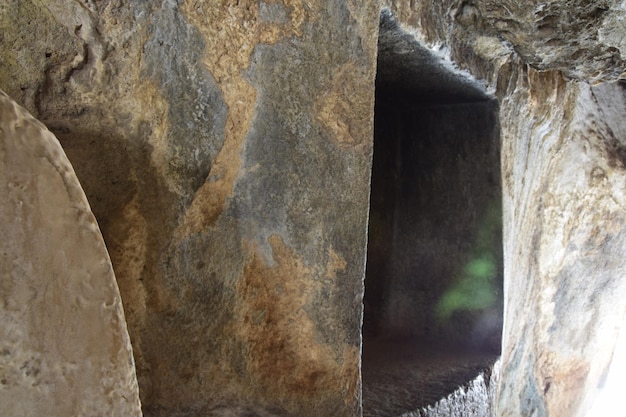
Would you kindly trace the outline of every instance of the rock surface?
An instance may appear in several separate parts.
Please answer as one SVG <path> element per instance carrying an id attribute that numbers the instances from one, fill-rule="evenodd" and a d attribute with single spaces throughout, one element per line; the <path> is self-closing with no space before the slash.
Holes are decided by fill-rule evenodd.
<path id="1" fill-rule="evenodd" d="M 405 342 L 373 341 L 366 340 L 363 349 L 363 417 L 420 416 L 419 412 L 430 410 L 430 414 L 422 414 L 434 417 L 465 415 L 459 412 L 449 413 L 449 406 L 455 406 L 458 411 L 463 411 L 471 401 L 479 415 L 487 417 L 491 414 L 492 394 L 494 384 L 490 384 L 489 378 L 496 356 L 482 353 L 470 352 L 465 349 L 414 341 L 410 343 Z"/>
<path id="2" fill-rule="evenodd" d="M 497 362 L 492 370 L 480 372 L 477 376 L 432 406 L 422 408 L 422 409 L 403 414 L 399 417 L 445 417 L 452 416 L 475 417 L 491 417 L 496 414 L 493 408 L 495 388 L 497 383 L 499 362 Z"/>
<path id="3" fill-rule="evenodd" d="M 602 381 L 614 350 L 625 307 L 622 301 L 626 294 L 625 263 L 620 253 L 626 231 L 624 197 L 624 91 L 623 84 L 614 82 L 623 72 L 622 54 L 605 43 L 605 33 L 613 28 L 619 34 L 624 28 L 612 26 L 623 16 L 623 5 L 603 3 L 607 10 L 596 10 L 597 2 L 578 8 L 571 2 L 559 2 L 558 7 L 545 1 L 540 4 L 479 1 L 462 3 L 442 2 L 438 4 L 394 2 L 392 8 L 404 24 L 428 45 L 437 46 L 444 56 L 483 81 L 485 85 L 500 101 L 504 236 L 505 304 L 501 378 L 496 389 L 494 411 L 496 416 L 585 416 Z M 554 20 L 540 31 L 533 10 Z M 614 53 L 609 59 L 601 52 L 609 49 Z M 596 12 L 584 13 L 589 7 Z M 606 81 L 594 87 L 589 84 Z"/>
<path id="4" fill-rule="evenodd" d="M 539 74 L 531 70 L 516 81 L 526 84 L 526 88 L 517 87 L 511 101 L 520 100 L 514 109 L 506 105 L 501 116 L 510 138 L 503 148 L 503 171 L 505 199 L 505 256 L 509 261 L 509 274 L 507 278 L 504 342 L 502 365 L 503 378 L 497 406 L 502 415 L 529 414 L 556 416 L 582 416 L 592 400 L 596 387 L 601 384 L 613 353 L 625 307 L 626 283 L 623 278 L 626 266 L 621 254 L 626 243 L 626 204 L 624 186 L 624 159 L 626 95 L 622 84 L 606 84 L 593 87 L 583 83 L 566 83 L 558 73 Z M 519 317 L 529 317 L 520 323 Z"/>
<path id="5" fill-rule="evenodd" d="M 360 334 L 368 205 L 378 4 L 355 1 L 202 1 L 11 1 L 0 7 L 1 45 L 0 84 L 56 133 L 76 170 L 103 231 L 119 283 L 136 360 L 142 402 L 146 415 L 223 415 L 249 412 L 305 416 L 360 414 Z"/>
<path id="6" fill-rule="evenodd" d="M 141 416 L 137 382 L 131 348 L 118 289 L 108 255 L 95 219 L 73 170 L 56 138 L 39 122 L 0 90 L 0 182 L 2 201 L 0 208 L 0 254 L 0 406 L 3 416 L 63 416 L 76 415 Z"/>
<path id="7" fill-rule="evenodd" d="M 454 62 L 465 68 L 475 67 L 470 72 L 479 79 L 497 73 L 497 64 L 507 49 L 514 52 L 524 63 L 538 70 L 556 70 L 563 73 L 566 78 L 594 83 L 615 80 L 620 77 L 625 77 L 626 29 L 623 22 L 626 17 L 626 3 L 622 0 L 535 0 L 520 2 L 513 0 L 473 0 L 465 1 L 445 0 L 436 2 L 391 0 L 382 2 L 388 4 L 401 21 L 411 27 L 425 43 L 450 48 Z"/>
<path id="8" fill-rule="evenodd" d="M 230 1 L 166 0 L 159 2 L 108 0 L 10 0 L 0 4 L 0 86 L 51 128 L 59 138 L 82 183 L 108 247 L 124 303 L 146 416 L 238 415 L 359 416 L 360 334 L 371 158 L 376 46 L 380 9 L 385 4 L 425 48 L 435 52 L 441 61 L 475 77 L 500 104 L 503 182 L 505 322 L 501 374 L 494 410 L 497 415 L 581 416 L 609 361 L 624 310 L 624 263 L 620 250 L 624 243 L 624 89 L 616 80 L 624 73 L 624 1 L 408 0 L 371 1 L 339 0 Z"/>

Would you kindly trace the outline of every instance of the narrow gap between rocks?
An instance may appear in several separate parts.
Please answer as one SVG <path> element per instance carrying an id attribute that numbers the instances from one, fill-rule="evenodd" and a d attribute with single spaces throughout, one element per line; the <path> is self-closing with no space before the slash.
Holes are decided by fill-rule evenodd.
<path id="1" fill-rule="evenodd" d="M 363 338 L 363 416 L 397 416 L 434 404 L 493 365 L 500 352 L 502 321 L 502 229 L 498 105 L 477 83 L 460 73 L 401 29 L 389 12 L 383 12 L 381 19 L 376 89 L 374 153 L 367 267 L 365 284 Z"/>

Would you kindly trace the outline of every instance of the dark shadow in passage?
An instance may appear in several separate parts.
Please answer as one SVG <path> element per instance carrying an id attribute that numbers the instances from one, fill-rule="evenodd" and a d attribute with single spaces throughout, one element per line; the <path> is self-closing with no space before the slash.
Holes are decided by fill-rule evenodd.
<path id="1" fill-rule="evenodd" d="M 452 70 L 438 57 L 401 29 L 388 12 L 383 12 L 381 20 L 376 88 L 374 152 L 363 334 L 363 399 L 365 416 L 393 416 L 431 404 L 444 397 L 492 365 L 500 350 L 502 323 L 502 230 L 498 102 L 487 95 L 477 83 Z"/>

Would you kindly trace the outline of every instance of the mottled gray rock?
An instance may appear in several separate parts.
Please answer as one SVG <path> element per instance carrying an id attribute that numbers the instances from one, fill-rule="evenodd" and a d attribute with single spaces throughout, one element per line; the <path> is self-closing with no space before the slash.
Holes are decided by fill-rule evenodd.
<path id="1" fill-rule="evenodd" d="M 486 1 L 463 4 L 459 10 L 457 16 L 472 16 L 471 19 L 457 19 L 463 24 L 473 25 L 477 23 L 472 19 L 481 20 L 494 32 L 512 44 L 519 55 L 530 65 L 541 70 L 553 69 L 562 71 L 566 76 L 593 82 L 608 81 L 624 76 L 626 51 L 624 40 L 626 29 L 623 23 L 626 16 L 626 3 L 622 0 L 600 0 L 532 1 L 518 2 L 513 0 L 507 1 Z"/>
<path id="2" fill-rule="evenodd" d="M 0 182 L 2 201 L 0 208 L 0 357 L 0 405 L 3 417 L 80 415 L 141 416 L 137 382 L 131 348 L 118 289 L 108 255 L 97 224 L 73 170 L 56 138 L 39 122 L 0 90 Z"/>
<path id="3" fill-rule="evenodd" d="M 360 333 L 367 220 L 378 4 L 353 1 L 229 1 L 218 5 L 212 1 L 58 1 L 27 1 L 3 4 L 0 13 L 5 42 L 0 42 L 2 60 L 0 84 L 55 131 L 74 165 L 102 229 L 118 279 L 133 344 L 144 412 L 151 415 L 243 413 L 270 410 L 277 415 L 359 415 Z"/>
<path id="4" fill-rule="evenodd" d="M 562 72 L 566 77 L 591 82 L 613 81 L 624 76 L 626 53 L 624 41 L 626 29 L 623 24 L 626 13 L 626 5 L 623 0 L 583 0 L 549 1 L 483 0 L 467 1 L 444 0 L 436 2 L 415 1 L 385 1 L 404 24 L 414 29 L 418 38 L 428 44 L 449 49 L 454 62 L 473 73 L 477 78 L 485 78 L 496 70 L 501 57 L 513 51 L 527 64 L 538 70 L 557 70 Z"/>
<path id="5" fill-rule="evenodd" d="M 503 148 L 503 171 L 505 200 L 505 259 L 509 260 L 508 274 L 505 278 L 506 306 L 503 342 L 502 383 L 496 410 L 502 415 L 531 414 L 557 416 L 584 415 L 609 363 L 617 337 L 616 328 L 623 318 L 626 284 L 622 278 L 626 270 L 621 253 L 625 243 L 626 213 L 624 195 L 624 139 L 626 135 L 622 117 L 626 110 L 624 89 L 619 83 L 591 87 L 587 84 L 567 83 L 556 73 L 540 74 L 531 71 L 524 77 L 530 88 L 518 88 L 511 100 L 519 103 L 514 107 L 504 106 L 501 116 L 504 131 L 511 133 Z"/>
<path id="6" fill-rule="evenodd" d="M 582 412 L 610 357 L 621 307 L 610 304 L 622 297 L 623 197 L 623 88 L 615 83 L 590 87 L 589 83 L 616 80 L 624 70 L 624 1 L 389 1 L 322 0 L 248 1 L 108 1 L 12 0 L 0 5 L 0 86 L 49 126 L 59 138 L 75 168 L 104 234 L 124 302 L 144 406 L 149 415 L 265 414 L 350 416 L 359 414 L 359 355 L 372 133 L 376 40 L 382 3 L 387 4 L 425 50 L 434 50 L 442 61 L 472 76 L 500 103 L 504 205 L 505 334 L 496 413 L 500 415 L 574 415 Z"/>

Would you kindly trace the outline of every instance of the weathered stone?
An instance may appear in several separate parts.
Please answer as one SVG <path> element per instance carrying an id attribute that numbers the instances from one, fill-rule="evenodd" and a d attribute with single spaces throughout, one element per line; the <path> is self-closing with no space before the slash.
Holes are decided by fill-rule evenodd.
<path id="1" fill-rule="evenodd" d="M 625 134 L 622 115 L 626 112 L 624 89 L 619 83 L 591 87 L 587 84 L 565 83 L 558 73 L 537 73 L 531 70 L 517 79 L 526 85 L 510 97 L 517 105 L 503 107 L 503 130 L 508 133 L 503 150 L 503 172 L 505 199 L 505 258 L 508 262 L 503 360 L 503 380 L 497 406 L 501 415 L 530 414 L 557 416 L 583 415 L 610 361 L 617 337 L 616 327 L 624 313 L 623 299 L 626 295 L 626 284 L 622 278 L 625 266 L 621 254 L 625 238 L 624 171 L 623 146 Z M 521 322 L 518 317 L 529 317 Z"/>
<path id="2" fill-rule="evenodd" d="M 453 406 L 460 410 L 472 402 L 476 412 L 486 417 L 490 415 L 494 384 L 490 384 L 489 375 L 496 375 L 491 372 L 496 355 L 480 353 L 459 347 L 452 347 L 441 344 L 427 344 L 420 341 L 374 341 L 365 339 L 363 346 L 363 417 L 411 416 L 430 409 L 431 413 L 426 415 L 433 417 L 466 415 L 462 413 L 447 413 L 445 408 Z M 440 408 L 441 403 L 447 404 Z M 476 378 L 481 373 L 481 379 Z"/>
<path id="3" fill-rule="evenodd" d="M 2 25 L 32 60 L 12 60 L 1 68 L 4 86 L 56 132 L 75 167 L 99 221 L 116 270 L 135 353 L 142 401 L 146 414 L 198 413 L 219 415 L 238 410 L 273 410 L 274 415 L 359 415 L 360 332 L 369 181 L 378 5 L 374 2 L 294 1 L 171 2 L 111 2 L 56 1 L 8 3 L 2 10 Z M 41 21 L 52 51 L 64 51 L 52 65 L 40 57 L 39 46 L 28 48 L 24 22 Z M 10 56 L 12 44 L 0 43 L 2 56 Z"/>
<path id="4" fill-rule="evenodd" d="M 626 5 L 623 0 L 611 0 L 593 1 L 588 0 L 544 1 L 537 0 L 520 2 L 515 0 L 474 0 L 468 1 L 446 0 L 435 2 L 417 1 L 386 1 L 381 3 L 388 4 L 401 21 L 414 29 L 418 38 L 428 44 L 451 49 L 453 61 L 464 68 L 468 68 L 478 78 L 485 78 L 499 61 L 496 57 L 506 54 L 506 50 L 514 51 L 525 63 L 539 70 L 559 70 L 567 77 L 592 82 L 614 81 L 624 75 L 626 49 L 624 41 L 626 31 L 623 22 L 626 17 Z"/>
<path id="5" fill-rule="evenodd" d="M 361 305 L 372 137 L 376 45 L 380 8 L 385 3 L 425 51 L 434 51 L 441 62 L 472 75 L 500 105 L 503 181 L 505 325 L 501 374 L 495 407 L 497 415 L 582 415 L 613 349 L 623 307 L 610 304 L 623 296 L 621 249 L 623 242 L 623 89 L 619 84 L 589 85 L 616 80 L 624 72 L 624 1 L 382 1 L 305 0 L 265 1 L 146 1 L 12 0 L 0 5 L 0 86 L 49 126 L 59 138 L 75 168 L 102 229 L 118 279 L 135 356 L 144 411 L 151 415 L 358 415 Z"/>
<path id="6" fill-rule="evenodd" d="M 0 184 L 3 198 L 0 208 L 0 254 L 0 402 L 3 416 L 54 416 L 83 415 L 140 416 L 141 412 L 133 358 L 119 293 L 109 258 L 98 226 L 72 168 L 56 138 L 39 122 L 0 91 Z"/>
<path id="7" fill-rule="evenodd" d="M 495 372 L 482 372 L 476 377 L 433 405 L 416 411 L 403 414 L 399 417 L 441 417 L 456 416 L 479 417 L 490 417 L 495 414 L 493 409 L 494 399 L 494 393 L 498 375 L 498 367 L 499 363 L 496 363 Z"/>

